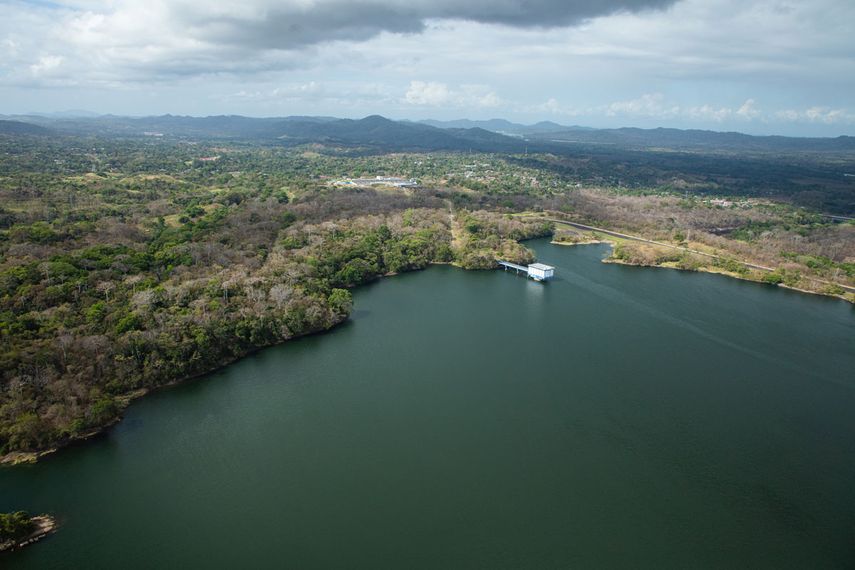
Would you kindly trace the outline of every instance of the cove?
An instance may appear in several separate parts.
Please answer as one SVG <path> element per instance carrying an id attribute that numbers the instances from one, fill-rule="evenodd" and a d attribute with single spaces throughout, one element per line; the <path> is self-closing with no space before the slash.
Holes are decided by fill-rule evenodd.
<path id="1" fill-rule="evenodd" d="M 97 440 L 61 451 L 35 465 L 0 469 L 0 509 L 55 513 L 63 528 L 44 542 L 0 558 L 1 568 L 630 568 L 657 567 L 847 568 L 855 565 L 855 315 L 848 303 L 712 275 L 601 264 L 607 245 L 561 247 L 541 240 L 529 243 L 543 262 L 556 266 L 556 280 L 543 285 L 503 272 L 468 272 L 444 266 L 385 279 L 355 291 L 355 311 L 349 322 L 333 331 L 264 350 L 208 376 L 134 402 L 119 425 Z"/>

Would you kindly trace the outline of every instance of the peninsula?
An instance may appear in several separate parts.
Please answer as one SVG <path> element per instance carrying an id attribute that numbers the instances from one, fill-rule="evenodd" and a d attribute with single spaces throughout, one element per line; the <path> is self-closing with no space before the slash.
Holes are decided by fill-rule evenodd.
<path id="1" fill-rule="evenodd" d="M 56 519 L 48 515 L 30 516 L 28 512 L 18 511 L 10 513 L 0 513 L 0 555 L 4 551 L 18 549 L 34 543 L 49 535 L 57 529 Z"/>

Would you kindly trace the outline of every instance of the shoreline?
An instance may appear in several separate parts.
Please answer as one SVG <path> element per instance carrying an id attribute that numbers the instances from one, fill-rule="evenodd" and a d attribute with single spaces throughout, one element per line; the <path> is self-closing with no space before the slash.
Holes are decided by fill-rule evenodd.
<path id="1" fill-rule="evenodd" d="M 806 294 L 814 295 L 839 299 L 855 305 L 855 298 L 850 298 L 845 296 L 846 294 L 837 294 L 811 290 L 783 284 L 784 283 L 768 283 L 761 280 L 755 279 L 722 269 L 718 268 L 702 267 L 691 269 L 687 269 L 667 264 L 648 264 L 634 263 L 611 257 L 608 257 L 601 260 L 602 263 L 627 266 L 628 267 L 644 267 L 662 269 L 670 269 L 679 271 L 720 275 L 731 278 L 763 285 L 768 285 L 790 290 Z"/>
<path id="2" fill-rule="evenodd" d="M 50 455 L 64 448 L 84 443 L 103 434 L 122 421 L 124 410 L 135 400 L 156 391 L 173 387 L 206 376 L 257 352 L 295 339 L 328 332 L 348 320 L 348 316 L 326 329 L 308 332 L 282 341 L 252 348 L 243 354 L 222 360 L 216 366 L 194 375 L 176 379 L 155 387 L 139 389 L 124 395 L 119 400 L 121 408 L 117 417 L 102 426 L 95 427 L 81 434 L 62 440 L 51 448 L 34 451 L 16 451 L 0 456 L 0 468 L 36 463 L 42 458 Z M 671 269 L 700 273 L 718 274 L 737 279 L 763 284 L 774 285 L 722 269 L 703 266 L 692 269 L 686 269 L 666 264 L 649 264 L 631 263 L 611 256 L 601 259 L 601 263 L 638 267 L 645 267 Z M 563 242 L 551 240 L 549 244 L 561 246 L 573 246 L 603 244 L 609 244 L 612 248 L 612 255 L 617 244 L 616 240 L 592 238 L 575 242 Z M 807 294 L 837 298 L 855 305 L 855 295 L 851 299 L 842 294 L 835 294 L 809 290 L 778 283 L 776 286 Z M 473 270 L 462 267 L 458 262 L 431 262 L 427 265 L 449 265 L 466 271 Z M 390 272 L 370 280 L 362 285 L 400 274 L 396 272 Z"/>
<path id="3" fill-rule="evenodd" d="M 240 360 L 267 348 L 280 345 L 299 338 L 326 333 L 343 324 L 349 319 L 349 315 L 326 329 L 308 332 L 274 343 L 252 348 L 243 354 L 222 360 L 215 366 L 207 370 L 194 375 L 175 379 L 163 384 L 153 387 L 139 389 L 124 395 L 119 399 L 120 409 L 117 417 L 101 426 L 92 428 L 83 433 L 63 439 L 49 448 L 33 451 L 14 451 L 0 456 L 0 468 L 34 464 L 44 457 L 54 454 L 60 450 L 82 444 L 105 433 L 124 419 L 123 412 L 133 401 L 154 392 L 175 387 L 181 384 L 195 380 L 218 371 Z M 399 272 L 390 272 L 375 277 L 357 286 L 367 285 L 385 278 L 424 269 L 420 268 L 415 270 Z M 470 271 L 454 261 L 440 262 L 429 262 L 428 267 L 434 265 L 445 265 L 452 266 L 465 271 Z"/>
<path id="4" fill-rule="evenodd" d="M 586 231 L 590 237 L 586 242 L 593 243 L 608 243 L 615 247 L 624 241 L 648 244 L 657 247 L 677 250 L 706 259 L 724 259 L 721 255 L 654 240 L 558 218 L 550 217 L 548 213 L 532 215 L 535 217 L 570 227 L 572 234 L 581 235 Z M 823 284 L 828 287 L 836 287 L 842 289 L 842 293 L 802 288 L 782 283 L 767 283 L 804 293 L 837 298 L 855 304 L 855 286 L 841 284 L 818 278 L 806 277 L 810 282 Z M 719 268 L 715 268 L 704 265 L 694 268 L 684 268 L 671 265 L 666 262 L 662 264 L 652 263 L 634 263 L 617 260 L 611 256 L 602 261 L 609 263 L 637 266 L 671 268 L 690 271 L 721 274 L 743 280 L 764 283 L 765 281 L 749 277 Z M 774 272 L 777 268 L 763 266 L 749 261 L 736 261 L 750 270 Z M 575 243 L 552 241 L 557 245 L 582 245 L 582 241 Z"/>
<path id="5" fill-rule="evenodd" d="M 58 530 L 58 524 L 55 518 L 46 514 L 33 516 L 29 519 L 36 524 L 36 529 L 28 535 L 22 538 L 8 541 L 4 543 L 0 543 L 0 553 L 14 551 L 35 543 L 45 538 Z"/>
<path id="6" fill-rule="evenodd" d="M 54 454 L 60 450 L 82 444 L 105 433 L 124 419 L 123 412 L 135 400 L 151 393 L 170 388 L 198 379 L 218 371 L 240 360 L 267 348 L 280 345 L 293 340 L 314 335 L 324 334 L 347 322 L 351 315 L 347 316 L 326 329 L 311 331 L 272 343 L 251 348 L 242 354 L 221 360 L 214 366 L 209 369 L 190 376 L 175 379 L 159 385 L 136 390 L 117 398 L 120 408 L 118 416 L 101 426 L 94 427 L 80 434 L 62 439 L 49 448 L 32 451 L 14 451 L 0 456 L 0 468 L 34 464 L 44 457 Z M 374 277 L 353 287 L 358 287 L 370 284 L 388 277 L 422 270 L 433 265 L 445 265 L 452 266 L 465 271 L 471 271 L 476 269 L 468 269 L 453 261 L 432 261 L 426 267 L 398 272 L 389 272 Z"/>
<path id="7" fill-rule="evenodd" d="M 550 241 L 554 245 L 566 246 L 587 245 L 605 243 L 612 247 L 612 254 L 600 261 L 604 263 L 634 267 L 644 267 L 668 269 L 699 273 L 715 274 L 750 282 L 775 286 L 806 294 L 835 298 L 842 300 L 855 305 L 855 296 L 844 289 L 844 293 L 840 294 L 812 290 L 789 285 L 782 283 L 769 283 L 720 268 L 704 266 L 690 269 L 676 266 L 673 262 L 655 263 L 633 263 L 613 257 L 614 249 L 618 244 L 617 240 L 601 239 L 592 239 L 576 242 L 566 242 Z M 668 247 L 677 247 L 667 244 L 662 244 Z M 746 266 L 747 262 L 739 262 Z"/>
<path id="8" fill-rule="evenodd" d="M 588 245 L 608 243 L 609 245 L 614 243 L 606 240 L 594 239 L 584 240 L 576 242 L 572 242 L 550 241 L 550 244 L 554 245 L 563 246 L 567 246 Z"/>
<path id="9" fill-rule="evenodd" d="M 51 447 L 46 449 L 33 451 L 16 451 L 0 456 L 0 468 L 34 464 L 44 457 L 54 454 L 60 450 L 82 444 L 105 433 L 118 424 L 124 419 L 123 413 L 128 406 L 135 400 L 157 391 L 173 388 L 185 383 L 193 381 L 218 371 L 242 359 L 252 355 L 264 349 L 280 345 L 289 341 L 318 334 L 323 334 L 339 326 L 348 320 L 349 316 L 337 322 L 327 329 L 307 332 L 275 343 L 255 347 L 242 354 L 219 361 L 217 365 L 205 371 L 193 375 L 175 379 L 160 385 L 148 388 L 142 388 L 121 396 L 118 400 L 121 407 L 118 416 L 101 426 L 92 428 L 83 433 L 61 440 Z"/>

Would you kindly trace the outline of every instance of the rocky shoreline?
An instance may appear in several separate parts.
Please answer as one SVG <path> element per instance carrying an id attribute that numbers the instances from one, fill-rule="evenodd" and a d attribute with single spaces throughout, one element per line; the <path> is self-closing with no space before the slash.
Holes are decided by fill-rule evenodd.
<path id="1" fill-rule="evenodd" d="M 30 518 L 31 522 L 37 527 L 31 533 L 21 538 L 10 540 L 0 543 L 0 553 L 7 551 L 14 551 L 37 542 L 55 532 L 58 528 L 57 522 L 51 515 L 38 515 Z"/>

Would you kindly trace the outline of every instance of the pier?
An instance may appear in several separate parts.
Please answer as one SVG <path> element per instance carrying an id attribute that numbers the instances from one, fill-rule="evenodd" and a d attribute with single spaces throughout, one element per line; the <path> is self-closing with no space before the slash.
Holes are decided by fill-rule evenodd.
<path id="1" fill-rule="evenodd" d="M 524 266 L 507 261 L 499 260 L 496 262 L 506 271 L 510 269 L 514 270 L 517 274 L 522 273 L 536 281 L 545 281 L 551 279 L 554 275 L 554 268 L 555 267 L 539 263 L 529 264 L 528 266 Z"/>

